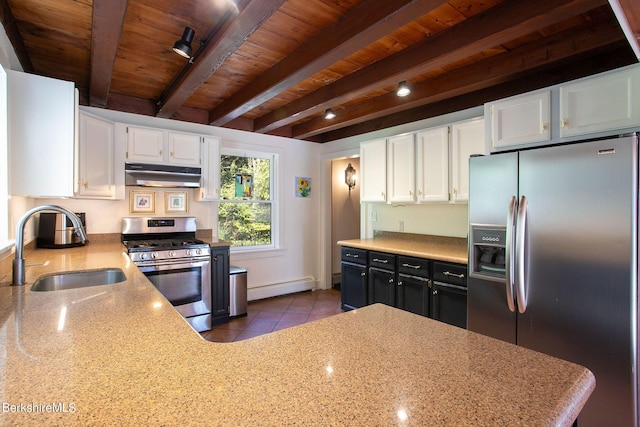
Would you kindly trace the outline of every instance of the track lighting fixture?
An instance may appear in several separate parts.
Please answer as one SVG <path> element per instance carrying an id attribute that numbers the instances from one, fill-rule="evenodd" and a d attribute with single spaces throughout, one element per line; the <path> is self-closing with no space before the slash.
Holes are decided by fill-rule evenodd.
<path id="1" fill-rule="evenodd" d="M 195 32 L 191 27 L 185 27 L 182 38 L 176 41 L 173 47 L 173 51 L 185 58 L 190 59 L 192 54 L 191 42 L 194 40 Z"/>
<path id="2" fill-rule="evenodd" d="M 330 108 L 329 108 L 325 110 L 324 114 L 324 118 L 327 119 L 332 119 L 336 117 L 336 115 L 334 111 Z"/>
<path id="3" fill-rule="evenodd" d="M 396 93 L 397 96 L 402 97 L 409 95 L 411 91 L 406 81 L 401 81 L 398 85 Z"/>

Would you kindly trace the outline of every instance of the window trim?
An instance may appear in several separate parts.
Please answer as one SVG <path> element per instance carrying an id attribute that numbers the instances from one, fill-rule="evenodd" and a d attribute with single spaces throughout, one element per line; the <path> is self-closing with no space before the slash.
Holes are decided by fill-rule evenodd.
<path id="1" fill-rule="evenodd" d="M 261 147 L 241 148 L 225 147 L 221 147 L 220 152 L 221 157 L 225 155 L 244 157 L 253 157 L 269 159 L 271 163 L 270 184 L 270 201 L 242 200 L 232 200 L 220 198 L 219 203 L 271 203 L 271 245 L 235 246 L 232 245 L 230 249 L 232 253 L 243 254 L 276 253 L 281 251 L 280 239 L 281 223 L 279 191 L 280 184 L 279 175 L 279 170 L 281 153 L 279 149 L 272 148 L 265 150 Z M 219 209 L 216 209 L 216 231 L 219 235 Z"/>

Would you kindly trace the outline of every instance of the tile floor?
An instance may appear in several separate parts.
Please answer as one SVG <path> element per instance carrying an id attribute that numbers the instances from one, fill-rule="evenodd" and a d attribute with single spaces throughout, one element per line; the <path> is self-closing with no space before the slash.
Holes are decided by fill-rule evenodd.
<path id="1" fill-rule="evenodd" d="M 332 289 L 328 290 L 309 291 L 248 302 L 247 316 L 233 319 L 229 323 L 216 326 L 209 331 L 200 333 L 205 340 L 216 342 L 229 342 L 238 341 L 330 316 L 341 312 L 340 291 Z"/>

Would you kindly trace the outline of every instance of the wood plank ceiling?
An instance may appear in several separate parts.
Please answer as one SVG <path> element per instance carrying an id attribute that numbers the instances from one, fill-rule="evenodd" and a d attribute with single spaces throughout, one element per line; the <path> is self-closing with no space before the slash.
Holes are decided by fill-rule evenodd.
<path id="1" fill-rule="evenodd" d="M 443 114 L 499 98 L 637 62 L 631 47 L 640 32 L 637 5 L 631 0 L 612 0 L 613 8 L 604 0 L 258 0 L 145 0 L 0 0 L 0 18 L 25 71 L 75 82 L 81 93 L 81 104 L 167 118 L 325 142 Z M 195 30 L 192 59 L 188 60 L 171 51 L 187 26 Z M 400 81 L 407 81 L 413 91 L 408 97 L 397 97 L 394 90 Z M 329 121 L 322 114 L 329 107 L 338 115 Z"/>

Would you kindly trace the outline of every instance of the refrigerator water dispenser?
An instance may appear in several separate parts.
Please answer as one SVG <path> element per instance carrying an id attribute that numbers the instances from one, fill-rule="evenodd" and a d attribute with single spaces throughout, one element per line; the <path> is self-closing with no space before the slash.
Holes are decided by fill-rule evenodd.
<path id="1" fill-rule="evenodd" d="M 505 255 L 507 248 L 507 238 L 506 226 L 488 225 L 471 224 L 471 243 L 470 276 L 494 281 L 505 282 Z"/>

